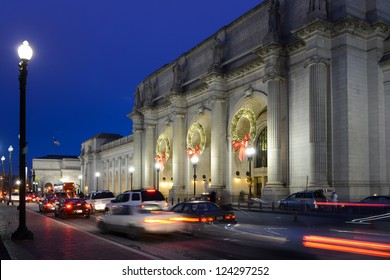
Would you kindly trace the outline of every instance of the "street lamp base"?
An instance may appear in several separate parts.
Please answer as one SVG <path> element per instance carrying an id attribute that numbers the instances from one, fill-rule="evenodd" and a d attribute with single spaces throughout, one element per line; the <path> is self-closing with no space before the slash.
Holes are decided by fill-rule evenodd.
<path id="1" fill-rule="evenodd" d="M 22 227 L 18 227 L 18 229 L 14 232 L 12 234 L 11 238 L 14 240 L 33 240 L 33 233 L 30 231 L 29 231 L 27 227 L 21 228 Z"/>

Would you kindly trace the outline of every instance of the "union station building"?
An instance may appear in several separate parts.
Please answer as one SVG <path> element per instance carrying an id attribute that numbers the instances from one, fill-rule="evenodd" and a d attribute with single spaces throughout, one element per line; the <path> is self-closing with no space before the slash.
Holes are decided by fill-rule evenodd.
<path id="1" fill-rule="evenodd" d="M 124 137 L 116 134 L 100 133 L 81 144 L 81 187 L 84 192 L 107 189 L 117 194 L 126 190 L 153 187 L 157 188 L 170 199 L 187 199 L 207 191 L 230 193 L 230 200 L 237 199 L 241 191 L 268 201 L 274 201 L 299 190 L 336 190 L 341 200 L 357 200 L 373 194 L 390 194 L 390 0 L 367 1 L 325 0 L 269 0 L 263 2 L 188 51 L 143 79 L 134 90 L 134 106 L 128 116 L 132 120 L 133 134 Z"/>

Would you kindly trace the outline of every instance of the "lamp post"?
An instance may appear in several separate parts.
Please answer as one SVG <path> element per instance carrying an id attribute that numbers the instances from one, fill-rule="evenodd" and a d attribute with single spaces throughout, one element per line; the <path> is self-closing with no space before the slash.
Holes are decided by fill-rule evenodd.
<path id="1" fill-rule="evenodd" d="M 253 159 L 253 157 L 255 153 L 255 149 L 252 147 L 248 147 L 245 151 L 248 161 L 249 167 L 249 171 L 247 172 L 248 180 L 249 191 L 248 204 L 249 210 L 251 207 L 252 187 L 253 182 L 252 177 L 252 168 L 251 163 Z"/>
<path id="2" fill-rule="evenodd" d="M 79 195 L 82 190 L 81 189 L 82 179 L 82 175 L 80 175 L 78 176 L 79 182 Z"/>
<path id="3" fill-rule="evenodd" d="M 25 199 L 26 187 L 26 174 L 25 170 L 26 164 L 26 154 L 27 150 L 26 139 L 26 89 L 27 69 L 28 63 L 32 56 L 33 52 L 27 41 L 24 41 L 22 45 L 18 48 L 18 52 L 20 59 L 19 66 L 20 76 L 19 74 L 20 94 L 20 128 L 19 151 L 19 179 L 21 183 L 19 187 L 19 226 L 17 230 L 12 234 L 12 238 L 20 240 L 27 239 L 33 240 L 33 233 L 29 231 L 26 225 L 26 203 Z"/>
<path id="4" fill-rule="evenodd" d="M 156 187 L 158 191 L 159 189 L 159 179 L 160 173 L 159 175 L 160 171 L 161 165 L 158 161 L 156 164 L 155 162 L 155 167 L 157 172 L 156 175 L 157 176 L 156 181 Z"/>
<path id="5" fill-rule="evenodd" d="M 4 165 L 5 157 L 3 156 L 1 157 L 2 169 L 2 175 L 1 182 L 2 180 L 1 191 L 3 195 L 4 189 Z"/>
<path id="6" fill-rule="evenodd" d="M 199 161 L 199 157 L 195 155 L 191 157 L 191 162 L 193 166 L 194 174 L 193 172 L 194 186 L 193 184 L 194 192 L 194 198 L 196 195 L 196 181 L 197 177 L 196 172 L 197 165 Z"/>
<path id="7" fill-rule="evenodd" d="M 135 168 L 131 166 L 130 168 L 129 166 L 130 178 L 130 182 L 131 184 L 130 187 L 131 185 L 130 189 L 133 190 L 133 174 L 135 169 L 133 169 Z"/>
<path id="8" fill-rule="evenodd" d="M 13 203 L 11 199 L 12 185 L 12 155 L 13 149 L 12 145 L 8 147 L 9 155 L 9 160 L 10 158 L 9 165 L 9 189 L 8 191 L 9 199 L 7 203 L 7 205 L 13 205 Z"/>
<path id="9" fill-rule="evenodd" d="M 96 191 L 98 191 L 98 180 L 100 176 L 100 172 L 96 172 L 95 174 L 96 180 Z"/>

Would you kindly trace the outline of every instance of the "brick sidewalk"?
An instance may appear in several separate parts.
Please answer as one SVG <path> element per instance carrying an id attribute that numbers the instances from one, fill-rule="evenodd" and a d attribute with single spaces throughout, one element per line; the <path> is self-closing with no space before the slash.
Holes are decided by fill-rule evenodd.
<path id="1" fill-rule="evenodd" d="M 11 239 L 11 235 L 18 227 L 19 220 L 17 206 L 8 206 L 2 203 L 0 206 L 0 234 L 1 238 L 0 251 L 0 255 L 2 260 L 12 259 L 17 260 L 126 260 L 133 259 L 137 260 L 152 259 L 150 256 L 105 239 L 90 233 L 84 232 L 46 216 L 27 210 L 26 214 L 27 228 L 34 233 L 34 240 L 24 240 L 20 241 Z"/>

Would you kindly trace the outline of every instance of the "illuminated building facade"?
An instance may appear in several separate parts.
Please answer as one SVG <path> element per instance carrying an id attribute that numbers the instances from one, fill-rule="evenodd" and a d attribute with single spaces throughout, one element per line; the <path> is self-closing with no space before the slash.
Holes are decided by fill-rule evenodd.
<path id="1" fill-rule="evenodd" d="M 268 200 L 276 200 L 294 191 L 308 189 L 336 189 L 340 199 L 358 199 L 370 194 L 389 194 L 390 170 L 390 109 L 390 24 L 390 2 L 385 0 L 370 1 L 320 0 L 269 0 L 262 3 L 176 59 L 145 78 L 135 90 L 133 111 L 128 115 L 133 123 L 133 135 L 108 140 L 93 138 L 82 144 L 81 163 L 82 173 L 87 175 L 85 184 L 92 191 L 95 171 L 100 170 L 105 189 L 113 190 L 116 194 L 130 187 L 130 179 L 136 188 L 158 186 L 163 193 L 173 199 L 191 197 L 195 186 L 198 195 L 206 190 L 227 191 L 234 200 L 241 191 L 248 193 L 247 173 L 251 164 L 252 195 Z M 254 159 L 249 162 L 245 153 L 247 147 L 255 147 Z M 194 168 L 189 158 L 195 154 L 200 159 Z M 158 173 L 155 166 L 156 161 L 160 163 Z M 128 173 L 131 166 L 135 172 Z M 197 175 L 194 185 L 194 170 Z"/>

